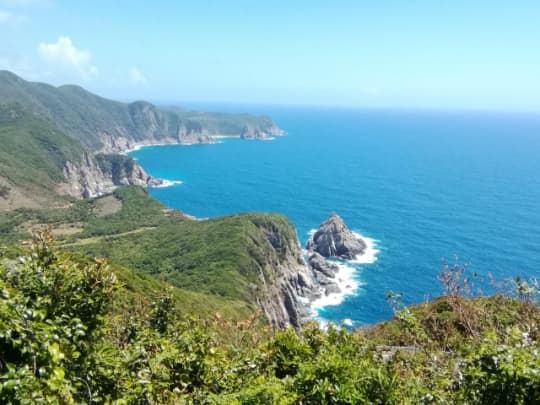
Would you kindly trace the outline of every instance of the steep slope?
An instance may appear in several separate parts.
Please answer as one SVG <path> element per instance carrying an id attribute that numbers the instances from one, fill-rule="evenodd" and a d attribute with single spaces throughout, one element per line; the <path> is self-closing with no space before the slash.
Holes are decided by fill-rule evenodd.
<path id="1" fill-rule="evenodd" d="M 0 189 L 0 209 L 7 209 L 28 206 L 48 205 L 65 201 L 67 196 L 88 197 L 112 191 L 118 185 L 147 185 L 155 183 L 130 157 L 119 155 L 94 155 L 83 148 L 81 144 L 58 129 L 48 120 L 26 110 L 19 104 L 0 105 Z"/>
<path id="2" fill-rule="evenodd" d="M 189 112 L 178 109 L 162 109 L 148 102 L 140 101 L 128 104 L 106 99 L 93 94 L 78 86 L 68 85 L 57 87 L 42 83 L 28 82 L 8 71 L 0 71 L 0 103 L 19 103 L 27 110 L 48 119 L 67 135 L 80 141 L 84 147 L 92 151 L 119 152 L 136 143 L 183 143 L 212 142 L 210 135 L 233 135 L 251 137 L 262 137 L 280 132 L 271 119 L 265 116 L 258 117 L 245 114 L 233 114 L 194 112 Z"/>
<path id="3" fill-rule="evenodd" d="M 0 215 L 0 243 L 28 237 L 27 230 L 51 224 L 57 231 L 63 249 L 90 257 L 108 257 L 112 264 L 119 265 L 138 273 L 148 274 L 168 282 L 184 291 L 217 297 L 224 302 L 244 303 L 254 310 L 258 308 L 273 325 L 284 327 L 289 325 L 298 326 L 304 314 L 303 297 L 308 297 L 312 286 L 311 273 L 304 262 L 294 226 L 282 215 L 256 213 L 235 215 L 202 221 L 195 221 L 177 211 L 166 210 L 160 203 L 152 199 L 144 189 L 137 187 L 121 187 L 114 192 L 113 198 L 122 203 L 118 209 L 102 211 L 100 202 L 110 201 L 112 196 L 78 202 L 69 207 L 45 210 L 28 210 Z"/>
<path id="4" fill-rule="evenodd" d="M 62 200 L 66 195 L 78 198 L 94 197 L 112 191 L 117 185 L 159 185 L 160 181 L 149 177 L 140 166 L 130 158 L 117 154 L 136 145 L 163 143 L 179 143 L 188 144 L 214 141 L 212 135 L 234 135 L 249 138 L 259 138 L 282 133 L 269 117 L 240 114 L 189 112 L 177 108 L 165 109 L 159 108 L 148 102 L 139 101 L 128 104 L 106 99 L 93 94 L 78 86 L 68 85 L 57 87 L 42 83 L 29 82 L 7 71 L 0 71 L 0 136 L 4 141 L 0 156 L 0 209 L 9 209 L 21 206 L 38 206 L 46 202 Z"/>
<path id="5" fill-rule="evenodd" d="M 0 106 L 0 183 L 4 188 L 4 192 L 0 197 L 0 207 L 13 207 L 33 205 L 58 199 L 54 192 L 57 185 L 65 181 L 63 170 L 66 162 L 70 161 L 78 166 L 85 152 L 80 143 L 57 130 L 50 122 L 28 113 L 20 105 Z"/>

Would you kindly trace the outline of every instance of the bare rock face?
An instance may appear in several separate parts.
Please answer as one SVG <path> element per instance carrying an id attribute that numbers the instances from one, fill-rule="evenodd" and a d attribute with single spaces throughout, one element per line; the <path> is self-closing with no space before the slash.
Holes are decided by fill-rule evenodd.
<path id="1" fill-rule="evenodd" d="M 322 256 L 328 258 L 333 257 L 348 260 L 354 259 L 357 255 L 361 255 L 366 250 L 366 245 L 364 241 L 355 236 L 353 232 L 349 230 L 341 218 L 336 213 L 332 213 L 327 220 L 322 223 L 317 231 L 307 243 L 307 249 L 318 253 Z"/>
<path id="2" fill-rule="evenodd" d="M 322 274 L 327 278 L 334 278 L 338 270 L 339 270 L 336 264 L 332 263 L 328 261 L 322 256 L 318 252 L 313 252 L 308 259 L 308 263 L 312 270 L 318 275 Z"/>
<path id="3" fill-rule="evenodd" d="M 257 304 L 267 319 L 275 326 L 279 328 L 284 328 L 291 326 L 298 328 L 304 319 L 308 317 L 306 303 L 311 295 L 315 285 L 312 273 L 304 261 L 299 243 L 293 226 L 289 222 L 280 230 L 270 222 L 260 221 L 256 224 L 264 236 L 265 242 L 261 247 L 266 252 L 260 263 L 259 276 L 259 282 L 252 286 Z"/>
<path id="4" fill-rule="evenodd" d="M 63 194 L 67 194 L 79 198 L 91 198 L 111 192 L 118 186 L 123 185 L 137 185 L 146 187 L 160 186 L 164 181 L 151 177 L 135 162 L 129 157 L 118 155 L 109 155 L 120 159 L 115 159 L 106 161 L 109 165 L 105 165 L 104 161 L 99 159 L 99 155 L 93 155 L 85 153 L 80 162 L 73 162 L 67 161 L 64 166 L 63 171 L 65 181 L 57 186 L 57 191 Z"/>

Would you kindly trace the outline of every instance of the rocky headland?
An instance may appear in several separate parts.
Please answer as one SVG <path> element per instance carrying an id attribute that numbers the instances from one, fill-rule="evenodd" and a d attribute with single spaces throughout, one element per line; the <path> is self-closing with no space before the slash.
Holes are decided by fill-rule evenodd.
<path id="1" fill-rule="evenodd" d="M 0 70 L 0 126 L 16 133 L 5 135 L 12 139 L 25 137 L 25 148 L 11 148 L 9 157 L 16 157 L 21 164 L 20 171 L 24 176 L 0 171 L 0 184 L 5 184 L 10 193 L 0 196 L 5 201 L 18 194 L 26 195 L 29 201 L 47 197 L 50 192 L 81 198 L 94 197 L 110 191 L 120 185 L 160 186 L 164 182 L 147 175 L 141 167 L 129 157 L 117 157 L 134 148 L 146 145 L 216 143 L 216 136 L 233 136 L 246 139 L 267 139 L 283 133 L 269 116 L 192 111 L 179 108 L 158 106 L 145 101 L 125 103 L 107 99 L 94 94 L 78 86 L 66 85 L 57 87 L 42 83 L 29 82 L 8 71 Z M 34 161 L 39 158 L 41 167 L 37 174 L 27 174 L 35 168 L 24 159 L 31 147 L 35 153 Z M 36 187 L 28 187 L 28 179 L 35 179 Z M 34 122 L 40 131 L 30 128 L 28 122 Z M 42 196 L 36 195 L 36 189 L 46 189 Z M 48 181 L 36 180 L 38 176 L 45 176 Z"/>
<path id="2" fill-rule="evenodd" d="M 344 260 L 353 260 L 359 255 L 363 254 L 367 247 L 365 242 L 348 229 L 344 222 L 336 213 L 332 213 L 327 220 L 320 224 L 318 229 L 308 242 L 306 247 L 308 251 L 316 252 L 322 256 L 328 258 L 336 258 Z"/>
<path id="3" fill-rule="evenodd" d="M 302 253 L 299 242 L 291 226 L 277 228 L 266 223 L 259 223 L 267 241 L 270 250 L 275 257 L 269 261 L 260 273 L 261 282 L 257 288 L 257 302 L 267 319 L 277 327 L 292 326 L 297 327 L 305 320 L 310 319 L 313 315 L 312 307 L 323 306 L 341 300 L 342 295 L 353 292 L 357 285 L 350 275 L 354 270 L 332 259 L 343 260 L 355 259 L 366 251 L 366 243 L 349 229 L 337 214 L 333 213 L 323 222 L 307 244 L 307 250 Z"/>

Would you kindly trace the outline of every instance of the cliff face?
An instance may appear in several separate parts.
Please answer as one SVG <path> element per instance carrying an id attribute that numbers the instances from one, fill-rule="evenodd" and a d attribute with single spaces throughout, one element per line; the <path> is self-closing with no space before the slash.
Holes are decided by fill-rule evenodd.
<path id="1" fill-rule="evenodd" d="M 282 328 L 289 326 L 298 327 L 303 319 L 307 317 L 307 305 L 314 286 L 314 282 L 311 270 L 307 266 L 303 258 L 302 252 L 293 225 L 285 219 L 279 223 L 275 221 L 267 221 L 257 216 L 253 221 L 262 233 L 264 240 L 264 245 L 260 247 L 265 253 L 258 261 L 258 282 L 252 288 L 257 304 L 267 319 L 276 326 Z"/>
<path id="2" fill-rule="evenodd" d="M 128 184 L 147 185 L 157 183 L 137 165 L 124 165 L 124 170 L 118 170 L 118 164 L 111 169 L 99 159 L 99 154 L 117 154 L 140 145 L 213 143 L 215 135 L 238 136 L 248 138 L 262 138 L 282 134 L 270 117 L 240 114 L 188 111 L 177 108 L 163 108 L 144 101 L 122 103 L 95 95 L 78 86 L 69 85 L 57 87 L 42 83 L 29 82 L 10 72 L 0 70 L 0 130 L 0 139 L 4 134 L 5 156 L 0 156 L 3 161 L 14 161 L 0 169 L 0 179 L 11 189 L 11 197 L 20 192 L 37 201 L 41 197 L 47 198 L 56 191 L 78 197 L 95 196 L 111 190 L 114 186 Z M 4 195 L 0 195 L 3 200 L 7 200 Z"/>
<path id="3" fill-rule="evenodd" d="M 75 162 L 67 161 L 64 166 L 63 171 L 65 181 L 58 185 L 57 191 L 62 194 L 67 194 L 79 198 L 88 198 L 98 196 L 112 191 L 118 186 L 124 185 L 157 186 L 161 184 L 161 180 L 156 179 L 148 175 L 144 171 L 137 163 L 127 156 L 119 155 L 92 155 L 86 152 L 80 161 Z"/>
<path id="4" fill-rule="evenodd" d="M 100 144 L 99 151 L 103 153 L 118 153 L 142 145 L 167 144 L 180 144 L 213 143 L 214 140 L 207 130 L 198 122 L 187 119 L 182 119 L 173 112 L 162 110 L 147 102 L 139 101 L 127 105 L 127 119 L 120 120 L 114 125 L 102 129 L 97 133 Z"/>
<path id="5" fill-rule="evenodd" d="M 245 114 L 232 114 L 209 112 L 189 111 L 176 108 L 162 108 L 145 101 L 125 103 L 107 99 L 91 93 L 78 86 L 68 85 L 56 87 L 41 83 L 29 82 L 10 72 L 0 70 L 0 84 L 1 104 L 19 104 L 30 113 L 54 124 L 61 132 L 78 141 L 89 151 L 110 153 L 123 151 L 131 145 L 163 143 L 189 143 L 212 142 L 212 135 L 225 135 L 244 136 L 248 138 L 273 136 L 281 133 L 270 117 Z"/>

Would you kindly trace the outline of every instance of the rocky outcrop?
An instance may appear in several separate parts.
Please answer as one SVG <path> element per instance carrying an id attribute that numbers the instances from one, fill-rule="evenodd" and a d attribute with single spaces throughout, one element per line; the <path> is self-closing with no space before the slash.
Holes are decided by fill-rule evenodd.
<path id="1" fill-rule="evenodd" d="M 105 194 L 114 190 L 118 185 L 158 186 L 162 184 L 162 180 L 156 179 L 149 175 L 134 161 L 129 157 L 121 155 L 93 155 L 85 153 L 80 161 L 67 161 L 64 166 L 63 171 L 65 182 L 59 184 L 57 191 L 62 194 L 67 194 L 79 198 L 89 198 Z"/>
<path id="2" fill-rule="evenodd" d="M 365 242 L 348 229 L 341 218 L 333 212 L 327 220 L 323 222 L 307 244 L 307 256 L 302 252 L 294 229 L 287 221 L 287 225 L 276 227 L 275 221 L 271 223 L 258 223 L 268 246 L 268 251 L 272 252 L 261 268 L 260 275 L 261 283 L 257 283 L 255 294 L 259 306 L 268 320 L 278 327 L 285 327 L 291 325 L 297 327 L 305 319 L 310 317 L 309 303 L 319 298 L 333 294 L 342 293 L 339 281 L 340 266 L 327 258 L 347 260 L 352 259 L 364 252 L 366 248 Z"/>
<path id="3" fill-rule="evenodd" d="M 308 264 L 316 281 L 316 283 L 319 287 L 318 292 L 315 288 L 312 293 L 313 299 L 316 295 L 320 295 L 323 293 L 327 295 L 341 292 L 339 286 L 335 280 L 337 272 L 340 270 L 337 265 L 327 260 L 315 251 L 308 256 Z"/>
<path id="4" fill-rule="evenodd" d="M 263 129 L 250 126 L 246 126 L 241 130 L 240 138 L 252 140 L 253 139 L 268 139 L 276 136 L 280 136 L 284 135 L 284 131 L 280 129 L 276 125 L 272 125 L 267 128 Z"/>
<path id="5" fill-rule="evenodd" d="M 346 260 L 350 260 L 363 253 L 366 248 L 365 242 L 348 229 L 342 219 L 336 213 L 332 213 L 327 220 L 322 223 L 317 231 L 307 243 L 307 250 L 316 252 L 327 258 L 331 257 Z"/>
<path id="6" fill-rule="evenodd" d="M 322 256 L 319 253 L 315 252 L 309 255 L 308 262 L 309 266 L 316 272 L 321 274 L 328 278 L 334 278 L 338 270 L 338 266 L 328 261 Z"/>
<path id="7" fill-rule="evenodd" d="M 283 328 L 290 326 L 298 327 L 308 315 L 307 304 L 316 285 L 312 272 L 306 264 L 293 225 L 283 217 L 278 221 L 274 219 L 270 220 L 261 220 L 259 216 L 254 222 L 263 236 L 263 242 L 258 244 L 260 249 L 258 265 L 259 269 L 258 280 L 252 287 L 254 299 L 266 318 L 276 327 Z"/>
<path id="8" fill-rule="evenodd" d="M 173 137 L 160 137 L 150 136 L 144 140 L 136 141 L 123 136 L 116 136 L 109 133 L 101 133 L 100 136 L 102 143 L 99 153 L 108 154 L 123 153 L 141 146 L 162 145 L 175 145 L 179 144 L 183 145 L 202 144 L 200 143 L 209 144 L 216 142 L 214 138 L 205 132 L 190 132 L 183 128 L 179 128 L 177 136 Z"/>

